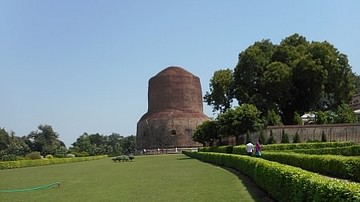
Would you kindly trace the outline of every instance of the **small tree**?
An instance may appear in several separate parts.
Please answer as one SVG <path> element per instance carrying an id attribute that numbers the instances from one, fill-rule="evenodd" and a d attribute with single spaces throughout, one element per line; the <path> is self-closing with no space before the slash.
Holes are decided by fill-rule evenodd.
<path id="1" fill-rule="evenodd" d="M 235 108 L 231 108 L 220 114 L 217 118 L 219 125 L 219 129 L 220 135 L 225 137 L 228 136 L 235 136 L 236 140 L 236 144 L 241 144 L 239 136 L 246 134 L 247 131 L 254 132 L 259 131 L 262 127 L 262 121 L 260 118 L 260 112 L 254 105 L 248 104 L 243 104 Z"/>
<path id="2" fill-rule="evenodd" d="M 297 131 L 293 139 L 293 143 L 301 143 L 300 137 Z"/>
<path id="3" fill-rule="evenodd" d="M 281 143 L 289 143 L 289 139 L 287 133 L 286 134 L 284 130 L 282 130 L 281 141 Z"/>
<path id="4" fill-rule="evenodd" d="M 337 116 L 336 122 L 339 123 L 356 123 L 357 121 L 356 115 L 355 114 L 350 106 L 346 104 L 342 104 L 337 108 L 336 112 Z"/>
<path id="5" fill-rule="evenodd" d="M 214 141 L 218 138 L 218 126 L 216 121 L 212 121 L 208 120 L 209 121 L 204 121 L 202 124 L 198 125 L 193 135 L 193 140 L 202 143 L 205 147 L 206 143 L 208 143 L 212 146 Z"/>
<path id="6" fill-rule="evenodd" d="M 267 142 L 267 144 L 275 144 L 276 142 L 273 135 L 273 131 L 271 130 L 270 129 L 270 134 L 269 138 Z"/>
<path id="7" fill-rule="evenodd" d="M 268 111 L 265 118 L 265 125 L 270 126 L 283 125 L 281 120 L 281 116 L 279 115 L 272 109 L 273 110 L 268 110 Z"/>
<path id="8" fill-rule="evenodd" d="M 326 113 L 322 111 L 319 111 L 315 113 L 316 117 L 316 123 L 319 124 L 326 124 L 327 122 L 327 118 Z"/>
<path id="9" fill-rule="evenodd" d="M 327 138 L 324 131 L 322 131 L 322 136 L 321 141 L 323 142 L 327 142 Z"/>
<path id="10" fill-rule="evenodd" d="M 294 115 L 293 120 L 294 124 L 298 125 L 302 125 L 303 123 L 302 119 L 301 118 L 301 117 L 298 112 L 295 112 Z"/>

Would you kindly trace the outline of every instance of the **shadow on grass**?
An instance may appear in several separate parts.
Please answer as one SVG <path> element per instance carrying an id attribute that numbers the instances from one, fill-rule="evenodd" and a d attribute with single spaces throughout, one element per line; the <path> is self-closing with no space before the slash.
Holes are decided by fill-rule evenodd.
<path id="1" fill-rule="evenodd" d="M 182 157 L 180 158 L 176 159 L 178 160 L 195 160 L 193 158 L 189 157 Z"/>
<path id="2" fill-rule="evenodd" d="M 217 166 L 224 169 L 232 173 L 238 177 L 238 178 L 244 185 L 247 189 L 250 194 L 254 199 L 257 202 L 274 202 L 275 200 L 270 197 L 266 192 L 256 185 L 256 183 L 249 177 L 245 175 L 239 171 L 231 168 L 221 166 Z"/>
<path id="3" fill-rule="evenodd" d="M 274 202 L 275 200 L 270 197 L 266 192 L 256 185 L 256 183 L 249 177 L 245 175 L 239 171 L 234 169 L 222 166 L 214 165 L 216 164 L 210 164 L 212 165 L 226 170 L 237 176 L 240 181 L 241 181 L 248 191 L 249 193 L 253 198 L 256 202 Z M 191 160 L 195 158 L 187 157 L 183 157 L 176 160 Z M 206 163 L 208 162 L 203 162 Z"/>

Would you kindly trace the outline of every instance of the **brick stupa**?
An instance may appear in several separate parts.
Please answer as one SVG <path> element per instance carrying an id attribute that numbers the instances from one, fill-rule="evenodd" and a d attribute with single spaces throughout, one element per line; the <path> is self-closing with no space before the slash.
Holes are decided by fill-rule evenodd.
<path id="1" fill-rule="evenodd" d="M 159 149 L 196 147 L 201 146 L 201 144 L 193 141 L 192 136 L 197 126 L 206 120 L 209 120 L 207 116 L 203 114 L 203 106 L 201 86 L 199 77 L 194 75 L 180 67 L 175 67 L 171 66 L 163 70 L 149 80 L 148 91 L 148 111 L 142 116 L 137 125 L 137 149 L 141 150 L 146 149 Z"/>

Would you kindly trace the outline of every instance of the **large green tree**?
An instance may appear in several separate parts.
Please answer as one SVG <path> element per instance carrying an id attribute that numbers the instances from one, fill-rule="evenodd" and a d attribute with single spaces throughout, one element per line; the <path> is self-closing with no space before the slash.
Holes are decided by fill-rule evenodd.
<path id="1" fill-rule="evenodd" d="M 44 124 L 46 125 L 40 125 L 38 126 L 38 130 L 36 131 L 31 132 L 28 136 L 28 140 L 27 142 L 32 150 L 33 151 L 38 151 L 44 156 L 48 154 L 55 155 L 55 153 L 56 155 L 58 150 L 63 151 L 65 147 L 66 148 L 64 143 L 60 140 L 58 139 L 59 135 L 53 130 L 52 126 L 48 125 Z"/>
<path id="2" fill-rule="evenodd" d="M 355 90 L 355 76 L 352 72 L 346 56 L 338 51 L 335 47 L 328 42 L 308 42 L 305 37 L 295 34 L 282 40 L 279 45 L 274 45 L 268 40 L 263 40 L 255 43 L 239 54 L 239 60 L 234 72 L 234 86 L 235 96 L 239 104 L 246 103 L 254 104 L 265 115 L 268 110 L 279 111 L 285 124 L 292 124 L 295 111 L 301 114 L 307 111 L 327 110 L 334 109 L 342 103 L 348 103 Z"/>
<path id="3" fill-rule="evenodd" d="M 16 160 L 16 157 L 24 156 L 31 151 L 28 145 L 25 143 L 24 138 L 22 138 L 15 136 L 15 133 L 11 131 L 9 134 L 5 129 L 6 128 L 0 128 L 0 160 Z M 15 157 L 11 159 L 6 159 L 9 155 Z"/>
<path id="4" fill-rule="evenodd" d="M 353 79 L 354 77 L 355 89 L 355 93 L 359 94 L 360 92 L 360 76 L 356 74 L 354 74 Z"/>
<path id="5" fill-rule="evenodd" d="M 224 70 L 219 70 L 214 72 L 213 76 L 210 80 L 209 88 L 209 92 L 206 92 L 205 97 L 204 95 L 204 100 L 208 105 L 213 107 L 213 112 L 218 111 L 223 112 L 230 108 L 232 103 L 233 97 L 233 87 L 234 83 L 233 74 L 232 70 L 228 69 L 222 69 Z"/>
<path id="6" fill-rule="evenodd" d="M 262 111 L 267 111 L 268 105 L 264 96 L 265 92 L 261 80 L 265 70 L 267 66 L 271 63 L 271 59 L 276 47 L 276 46 L 271 43 L 270 40 L 265 40 L 257 42 L 239 54 L 239 61 L 234 71 L 234 84 L 235 96 L 239 103 L 240 104 L 246 103 L 250 104 L 254 104 Z"/>

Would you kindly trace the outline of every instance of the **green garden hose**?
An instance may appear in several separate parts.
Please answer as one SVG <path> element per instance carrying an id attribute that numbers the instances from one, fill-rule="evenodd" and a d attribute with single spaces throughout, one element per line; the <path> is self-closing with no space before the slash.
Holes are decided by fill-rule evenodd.
<path id="1" fill-rule="evenodd" d="M 0 190 L 0 193 L 6 193 L 21 192 L 25 192 L 37 190 L 48 188 L 49 188 L 56 185 L 59 187 L 60 186 L 60 182 L 56 182 L 49 184 L 36 187 L 23 189 L 14 189 L 4 190 Z"/>

